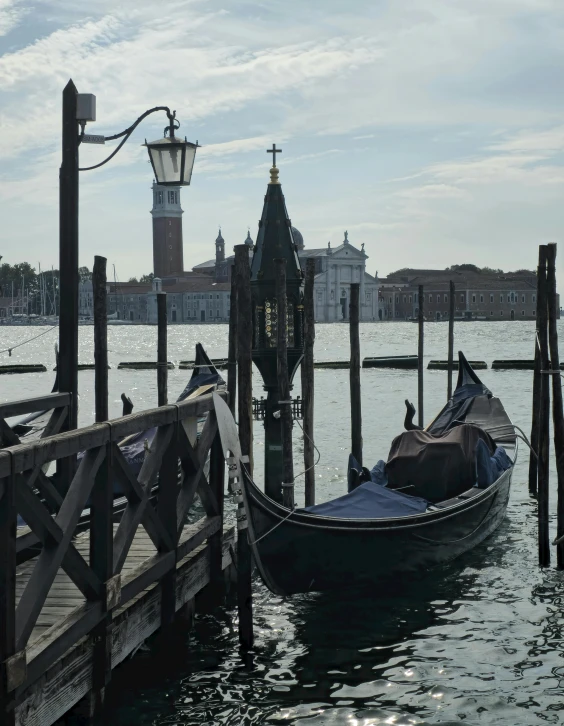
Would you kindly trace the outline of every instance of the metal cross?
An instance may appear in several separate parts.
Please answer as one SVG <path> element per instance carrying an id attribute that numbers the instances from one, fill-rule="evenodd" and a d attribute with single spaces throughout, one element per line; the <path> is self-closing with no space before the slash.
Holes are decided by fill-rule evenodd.
<path id="1" fill-rule="evenodd" d="M 273 143 L 272 148 L 273 149 L 266 150 L 266 153 L 272 153 L 273 155 L 273 167 L 276 167 L 276 153 L 280 153 L 283 151 L 280 149 L 276 149 L 276 145 L 274 144 Z"/>

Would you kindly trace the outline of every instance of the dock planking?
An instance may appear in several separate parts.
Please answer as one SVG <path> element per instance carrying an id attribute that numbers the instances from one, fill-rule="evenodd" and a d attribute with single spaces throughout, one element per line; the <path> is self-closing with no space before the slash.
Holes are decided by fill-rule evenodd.
<path id="1" fill-rule="evenodd" d="M 81 639 L 43 672 L 40 662 L 42 654 L 65 624 L 72 625 L 73 616 L 81 615 L 88 605 L 83 595 L 64 571 L 59 569 L 26 648 L 28 681 L 40 672 L 40 676 L 20 691 L 15 714 L 15 723 L 20 726 L 48 726 L 59 719 L 90 691 L 92 676 L 92 642 L 90 638 Z M 158 581 L 152 583 L 123 605 L 118 605 L 112 614 L 113 629 L 111 654 L 112 668 L 116 667 L 140 645 L 160 628 L 161 609 L 160 605 L 161 593 Z M 206 537 L 202 543 L 202 537 L 210 527 L 209 516 L 193 524 L 185 525 L 179 541 L 179 550 L 185 549 L 187 553 L 176 565 L 175 611 L 177 611 L 191 600 L 210 583 L 210 550 Z M 139 526 L 122 570 L 122 593 L 127 586 L 129 577 L 138 576 L 140 565 L 149 565 L 158 553 L 147 532 Z M 36 563 L 35 558 L 18 566 L 16 574 L 16 601 L 18 602 Z M 227 570 L 232 564 L 231 554 L 235 540 L 233 527 L 223 527 L 222 570 Z M 89 551 L 89 532 L 76 535 L 75 547 L 85 559 Z M 114 524 L 114 535 L 118 525 Z"/>

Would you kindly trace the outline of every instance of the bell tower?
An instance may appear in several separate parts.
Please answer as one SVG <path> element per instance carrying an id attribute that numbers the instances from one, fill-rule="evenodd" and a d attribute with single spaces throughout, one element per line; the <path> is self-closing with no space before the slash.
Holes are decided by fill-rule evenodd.
<path id="1" fill-rule="evenodd" d="M 151 212 L 153 223 L 153 271 L 156 278 L 163 278 L 177 276 L 182 276 L 184 270 L 183 253 L 182 218 L 183 211 L 180 205 L 180 187 L 161 186 L 155 182 L 152 187 L 153 193 L 153 206 Z"/>

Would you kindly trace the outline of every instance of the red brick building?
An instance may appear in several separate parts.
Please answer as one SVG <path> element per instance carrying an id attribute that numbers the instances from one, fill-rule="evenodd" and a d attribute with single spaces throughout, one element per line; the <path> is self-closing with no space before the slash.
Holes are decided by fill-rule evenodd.
<path id="1" fill-rule="evenodd" d="M 448 320 L 449 310 L 449 284 L 452 279 L 455 285 L 455 318 L 490 320 L 534 320 L 536 316 L 536 275 L 531 272 L 505 273 L 497 274 L 466 271 L 426 270 L 405 269 L 392 274 L 380 282 L 379 297 L 380 320 L 406 320 L 416 318 L 419 312 L 419 284 L 424 286 L 423 312 L 426 320 Z"/>
<path id="2" fill-rule="evenodd" d="M 183 252 L 182 217 L 183 211 L 180 205 L 180 188 L 166 187 L 153 183 L 153 206 L 151 213 L 153 220 L 153 268 L 155 277 L 164 278 L 175 276 L 182 276 L 184 271 Z"/>

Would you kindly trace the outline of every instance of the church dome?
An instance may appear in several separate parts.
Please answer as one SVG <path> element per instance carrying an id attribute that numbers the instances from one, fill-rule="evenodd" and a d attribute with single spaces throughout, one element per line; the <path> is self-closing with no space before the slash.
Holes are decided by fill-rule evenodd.
<path id="1" fill-rule="evenodd" d="M 298 229 L 292 226 L 291 229 L 293 238 L 295 243 L 298 250 L 303 250 L 304 248 L 304 242 L 302 234 L 300 233 Z"/>
<path id="2" fill-rule="evenodd" d="M 248 230 L 247 236 L 244 242 L 247 246 L 252 247 L 254 246 L 254 242 L 251 237 L 250 234 L 250 230 Z"/>

